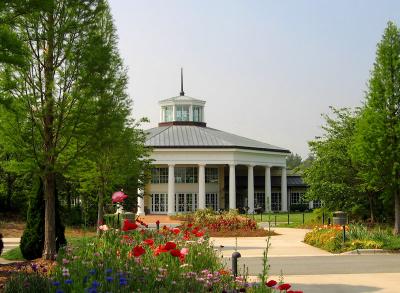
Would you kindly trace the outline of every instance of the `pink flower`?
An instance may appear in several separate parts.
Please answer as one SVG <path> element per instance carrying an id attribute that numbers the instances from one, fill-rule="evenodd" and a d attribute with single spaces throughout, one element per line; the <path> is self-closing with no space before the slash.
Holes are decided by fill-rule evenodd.
<path id="1" fill-rule="evenodd" d="M 183 255 L 187 255 L 189 253 L 189 249 L 187 248 L 182 248 L 180 251 L 181 254 Z"/>
<path id="2" fill-rule="evenodd" d="M 119 203 L 124 201 L 128 196 L 121 191 L 116 191 L 118 192 L 113 193 L 112 198 L 112 202 L 115 203 Z"/>
<path id="3" fill-rule="evenodd" d="M 104 231 L 108 231 L 109 229 L 107 225 L 101 225 L 100 227 L 99 225 L 99 230 Z"/>

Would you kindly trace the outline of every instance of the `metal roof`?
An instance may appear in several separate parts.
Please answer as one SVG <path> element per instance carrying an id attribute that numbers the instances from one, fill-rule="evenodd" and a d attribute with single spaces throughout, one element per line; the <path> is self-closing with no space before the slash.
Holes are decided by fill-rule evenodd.
<path id="1" fill-rule="evenodd" d="M 208 127 L 203 127 L 192 125 L 169 125 L 167 126 L 161 126 L 147 130 L 148 137 L 145 144 L 148 146 L 155 148 L 236 148 L 256 150 L 277 152 L 286 153 L 290 153 L 289 150 L 254 140 Z"/>
<path id="2" fill-rule="evenodd" d="M 177 96 L 161 100 L 160 102 L 159 100 L 159 104 L 162 104 L 170 102 L 196 102 L 198 103 L 205 104 L 205 101 L 200 99 L 195 98 L 184 95 L 182 96 Z"/>

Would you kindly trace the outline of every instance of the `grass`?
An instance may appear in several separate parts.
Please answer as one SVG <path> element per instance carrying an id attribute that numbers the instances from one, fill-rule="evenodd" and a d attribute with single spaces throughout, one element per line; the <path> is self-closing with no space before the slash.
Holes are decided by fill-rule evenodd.
<path id="1" fill-rule="evenodd" d="M 290 227 L 295 228 L 304 225 L 316 224 L 320 222 L 315 214 L 311 212 L 304 212 L 304 224 L 303 221 L 303 213 L 298 212 L 294 212 L 289 214 L 289 225 L 288 222 L 288 213 L 267 213 L 251 215 L 246 216 L 250 218 L 254 218 L 258 222 L 266 222 L 270 220 L 274 224 L 276 218 L 277 226 L 286 227 Z"/>
<path id="2" fill-rule="evenodd" d="M 24 260 L 23 256 L 22 255 L 21 251 L 19 247 L 17 247 L 7 251 L 1 255 L 1 257 L 7 260 Z"/>

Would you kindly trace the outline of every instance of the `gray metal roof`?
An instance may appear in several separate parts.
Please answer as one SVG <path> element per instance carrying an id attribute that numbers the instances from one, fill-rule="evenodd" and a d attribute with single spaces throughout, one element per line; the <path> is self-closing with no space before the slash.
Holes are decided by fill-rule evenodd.
<path id="1" fill-rule="evenodd" d="M 169 125 L 167 126 L 161 126 L 147 130 L 148 138 L 146 141 L 146 145 L 154 148 L 237 148 L 257 150 L 277 152 L 289 153 L 289 150 L 240 136 L 211 128 L 192 125 Z"/>

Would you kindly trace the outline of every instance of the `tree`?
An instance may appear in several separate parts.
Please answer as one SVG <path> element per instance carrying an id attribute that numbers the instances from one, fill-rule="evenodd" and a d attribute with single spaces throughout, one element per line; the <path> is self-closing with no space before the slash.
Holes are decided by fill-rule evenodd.
<path id="1" fill-rule="evenodd" d="M 7 144 L 25 155 L 24 164 L 28 171 L 38 173 L 43 180 L 45 201 L 45 236 L 43 256 L 47 259 L 53 259 L 56 252 L 55 210 L 56 174 L 65 170 L 68 166 L 87 146 L 90 139 L 90 131 L 93 130 L 91 121 L 96 114 L 95 109 L 97 99 L 92 88 L 98 85 L 92 82 L 98 66 L 92 62 L 86 62 L 90 54 L 96 53 L 97 48 L 90 39 L 97 24 L 97 15 L 106 7 L 103 0 L 45 0 L 36 11 L 28 14 L 17 15 L 11 28 L 28 50 L 28 66 L 19 66 L 9 62 L 2 66 L 0 74 L 2 104 L 10 119 L 6 120 L 2 116 L 2 131 L 7 140 Z M 6 18 L 15 15 L 15 10 L 11 7 L 3 13 Z"/>
<path id="2" fill-rule="evenodd" d="M 312 159 L 308 168 L 304 168 L 304 180 L 310 186 L 306 195 L 309 200 L 322 200 L 327 208 L 332 210 L 339 209 L 356 212 L 356 209 L 366 205 L 365 196 L 362 187 L 362 182 L 357 175 L 359 170 L 353 165 L 350 154 L 350 148 L 353 142 L 353 138 L 357 114 L 348 109 L 337 109 L 331 108 L 334 115 L 333 119 L 327 115 L 323 115 L 327 124 L 322 127 L 325 132 L 323 136 L 317 138 L 309 143 Z M 371 208 L 371 216 L 373 219 L 372 206 Z"/>
<path id="3" fill-rule="evenodd" d="M 300 155 L 299 154 L 295 154 L 291 153 L 286 159 L 286 162 L 287 168 L 292 170 L 300 166 L 302 161 L 302 159 Z"/>
<path id="4" fill-rule="evenodd" d="M 376 59 L 372 70 L 364 105 L 356 125 L 355 136 L 355 142 L 352 152 L 352 157 L 358 164 L 363 166 L 362 176 L 371 188 L 381 189 L 385 198 L 393 203 L 394 207 L 394 234 L 400 235 L 400 31 L 394 23 L 389 22 L 385 30 L 381 41 L 377 47 Z"/>

